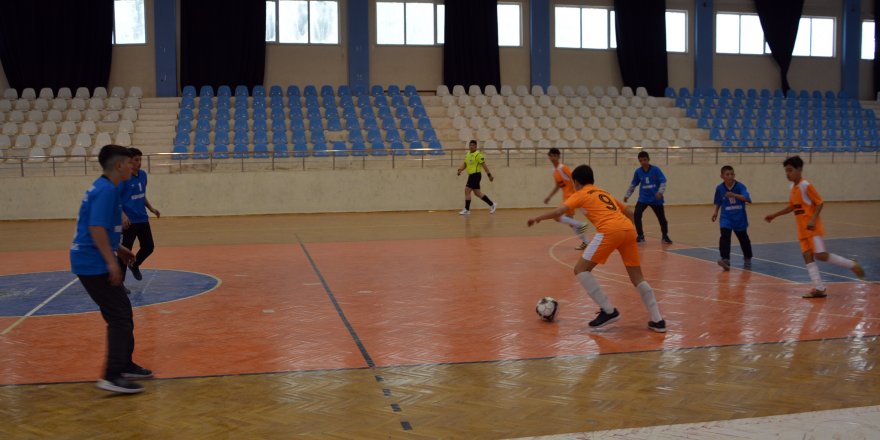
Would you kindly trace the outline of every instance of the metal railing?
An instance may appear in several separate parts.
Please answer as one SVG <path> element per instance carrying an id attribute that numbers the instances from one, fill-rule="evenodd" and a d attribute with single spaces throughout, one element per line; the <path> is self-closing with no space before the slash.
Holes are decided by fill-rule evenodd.
<path id="1" fill-rule="evenodd" d="M 361 150 L 334 150 L 318 156 L 313 153 L 234 152 L 226 153 L 157 153 L 144 155 L 143 166 L 150 173 L 171 174 L 192 173 L 332 170 L 355 170 L 458 167 L 463 161 L 468 149 L 446 149 L 441 152 L 428 148 L 419 150 L 386 150 L 365 152 Z M 799 153 L 807 163 L 880 163 L 880 151 L 876 148 L 854 151 L 850 149 L 811 149 L 749 148 L 738 151 L 729 147 L 679 148 L 678 147 L 644 149 L 601 148 L 581 149 L 561 149 L 562 161 L 571 165 L 583 163 L 609 166 L 635 163 L 638 151 L 648 151 L 654 164 L 660 165 L 755 164 L 780 162 L 786 157 Z M 101 171 L 96 156 L 61 157 L 35 156 L 31 157 L 8 158 L 0 162 L 0 177 L 100 175 Z M 544 166 L 548 163 L 545 149 L 484 151 L 487 163 L 494 167 L 531 167 Z"/>

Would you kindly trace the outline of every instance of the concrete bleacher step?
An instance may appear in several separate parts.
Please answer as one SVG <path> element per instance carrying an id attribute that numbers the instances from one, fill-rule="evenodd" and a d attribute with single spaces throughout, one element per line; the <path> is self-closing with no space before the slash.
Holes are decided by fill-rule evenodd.
<path id="1" fill-rule="evenodd" d="M 170 151 L 176 123 L 179 105 L 179 98 L 174 97 L 170 98 L 143 98 L 135 128 L 135 132 L 132 136 L 132 143 L 147 154 L 156 153 L 166 153 Z"/>

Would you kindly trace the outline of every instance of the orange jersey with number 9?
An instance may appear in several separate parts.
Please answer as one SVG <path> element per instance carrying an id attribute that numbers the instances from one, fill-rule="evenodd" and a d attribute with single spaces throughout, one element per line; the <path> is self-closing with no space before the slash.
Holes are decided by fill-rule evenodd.
<path id="1" fill-rule="evenodd" d="M 623 213 L 626 206 L 606 191 L 593 185 L 587 185 L 568 197 L 563 203 L 568 209 L 583 209 L 589 221 L 593 223 L 598 233 L 603 233 L 626 230 L 635 230 L 634 225 Z"/>

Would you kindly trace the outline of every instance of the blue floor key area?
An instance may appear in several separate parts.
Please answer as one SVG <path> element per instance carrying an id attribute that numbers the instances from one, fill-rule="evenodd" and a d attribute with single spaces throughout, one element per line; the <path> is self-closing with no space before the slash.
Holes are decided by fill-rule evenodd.
<path id="1" fill-rule="evenodd" d="M 32 316 L 71 314 L 98 311 L 98 307 L 90 298 L 75 275 L 66 271 L 58 271 L 0 276 L 0 316 L 9 317 L 23 316 L 38 307 Z M 220 280 L 210 275 L 172 270 L 154 270 L 142 269 L 143 279 L 136 282 L 129 272 L 125 284 L 132 292 L 130 296 L 133 307 L 150 305 L 183 299 L 211 291 L 220 285 Z M 49 300 L 45 305 L 39 306 Z"/>
<path id="2" fill-rule="evenodd" d="M 798 242 L 753 244 L 753 254 L 752 271 L 800 283 L 809 283 L 810 279 L 806 269 Z M 865 281 L 880 282 L 880 237 L 826 239 L 825 243 L 828 251 L 847 258 L 856 258 L 866 272 Z M 817 262 L 825 282 L 847 282 L 858 281 L 853 272 L 822 262 Z M 713 262 L 717 261 L 720 257 L 717 247 L 706 247 L 670 250 L 669 252 Z M 731 248 L 731 268 L 742 268 L 743 257 L 738 243 L 734 237 Z"/>

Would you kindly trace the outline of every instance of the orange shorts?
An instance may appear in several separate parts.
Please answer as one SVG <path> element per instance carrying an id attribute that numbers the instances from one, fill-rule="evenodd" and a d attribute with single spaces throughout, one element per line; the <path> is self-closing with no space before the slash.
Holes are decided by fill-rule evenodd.
<path id="1" fill-rule="evenodd" d="M 824 243 L 824 239 L 822 235 L 812 235 L 801 238 L 799 238 L 799 242 L 802 253 L 810 252 L 816 254 L 823 253 L 827 251 Z"/>
<path id="2" fill-rule="evenodd" d="M 592 239 L 583 253 L 583 259 L 599 264 L 604 264 L 615 249 L 620 253 L 625 266 L 630 267 L 640 266 L 640 259 L 635 230 L 621 230 L 605 233 L 597 232 Z"/>

